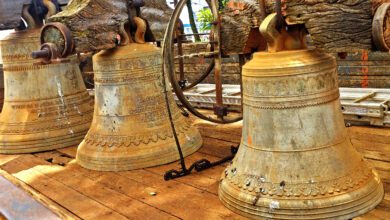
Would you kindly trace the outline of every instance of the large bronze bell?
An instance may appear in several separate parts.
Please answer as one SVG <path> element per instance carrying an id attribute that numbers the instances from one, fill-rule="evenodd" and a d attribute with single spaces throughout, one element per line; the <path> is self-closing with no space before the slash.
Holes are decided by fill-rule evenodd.
<path id="1" fill-rule="evenodd" d="M 0 153 L 26 153 L 50 150 L 79 144 L 85 135 L 92 120 L 93 101 L 87 92 L 75 57 L 70 58 L 69 62 L 42 65 L 36 64 L 37 60 L 31 59 L 31 52 L 40 47 L 39 36 L 39 29 L 13 32 L 1 41 L 1 47 L 4 69 L 5 93 L 3 110 L 0 116 Z"/>
<path id="2" fill-rule="evenodd" d="M 255 219 L 350 219 L 367 212 L 375 207 L 382 200 L 384 193 L 382 185 L 377 173 L 367 165 L 363 159 L 352 146 L 344 124 L 340 103 L 335 58 L 315 50 L 301 49 L 288 51 L 255 53 L 253 59 L 243 67 L 243 134 L 239 151 L 232 162 L 223 173 L 219 189 L 219 196 L 224 205 L 242 215 Z"/>
<path id="3" fill-rule="evenodd" d="M 95 77 L 95 110 L 92 125 L 85 139 L 79 146 L 77 153 L 77 162 L 85 168 L 104 171 L 110 171 L 129 170 L 159 165 L 178 160 L 179 156 L 170 125 L 165 100 L 162 71 L 162 61 L 160 49 L 150 44 L 132 43 L 112 50 L 102 51 L 93 57 L 93 62 Z M 172 110 L 173 118 L 184 155 L 189 155 L 201 147 L 202 141 L 200 134 L 187 118 L 182 115 L 175 103 L 172 94 L 169 93 L 169 104 Z"/>

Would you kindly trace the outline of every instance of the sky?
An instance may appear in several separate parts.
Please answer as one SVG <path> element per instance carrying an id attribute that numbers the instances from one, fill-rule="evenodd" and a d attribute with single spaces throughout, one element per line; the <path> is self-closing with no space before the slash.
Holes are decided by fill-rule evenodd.
<path id="1" fill-rule="evenodd" d="M 197 12 L 203 8 L 204 7 L 208 7 L 208 6 L 205 0 L 192 0 L 192 5 L 195 17 Z M 189 24 L 188 14 L 188 10 L 187 7 L 184 7 L 181 15 L 180 18 L 183 22 L 185 24 Z M 174 1 L 172 0 L 166 0 L 167 4 L 171 7 L 173 8 L 173 3 L 172 4 L 169 2 L 173 2 Z"/>

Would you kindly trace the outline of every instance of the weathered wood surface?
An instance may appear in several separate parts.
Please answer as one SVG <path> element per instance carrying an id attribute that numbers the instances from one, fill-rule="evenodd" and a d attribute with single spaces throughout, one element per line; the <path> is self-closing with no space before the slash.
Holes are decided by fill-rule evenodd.
<path id="1" fill-rule="evenodd" d="M 141 8 L 141 17 L 148 21 L 148 23 L 151 33 L 151 37 L 147 36 L 147 41 L 162 41 L 164 37 L 165 31 L 170 19 L 171 14 L 173 13 L 173 9 L 172 9 L 167 5 L 166 0 L 146 0 L 145 2 L 145 6 Z"/>
<path id="2" fill-rule="evenodd" d="M 369 52 L 365 51 L 363 52 L 351 53 L 344 59 L 338 59 L 338 64 L 339 86 L 342 87 L 369 88 L 390 88 L 390 56 L 388 53 L 380 52 Z"/>
<path id="3" fill-rule="evenodd" d="M 259 41 L 259 45 L 263 41 L 259 35 L 260 34 L 258 29 L 262 21 L 262 16 L 260 12 L 259 1 L 257 0 L 232 0 L 227 3 L 226 7 L 222 10 L 221 15 L 221 41 L 222 39 L 221 48 L 224 54 L 250 53 L 250 49 L 246 46 L 252 36 L 256 36 Z M 273 11 L 272 9 L 273 1 L 269 0 L 265 1 L 267 6 L 266 9 L 267 15 Z"/>
<path id="4" fill-rule="evenodd" d="M 349 53 L 345 60 L 338 58 L 337 62 L 338 66 L 339 86 L 342 87 L 365 88 L 390 88 L 390 54 L 383 52 L 372 52 L 365 51 L 361 52 Z M 200 77 L 202 73 L 206 70 L 211 60 L 210 58 L 185 58 L 183 62 L 184 64 L 184 73 L 185 77 L 189 82 L 193 82 Z M 222 80 L 224 84 L 240 84 L 240 72 L 238 56 L 232 54 L 230 58 L 223 58 L 222 63 L 222 72 L 223 76 Z M 207 51 L 207 43 L 190 43 L 188 44 L 183 44 L 183 54 L 189 54 L 203 52 Z M 205 83 L 214 83 L 213 73 L 202 82 Z M 176 60 L 175 69 L 177 79 L 179 79 L 179 65 L 178 60 Z M 177 49 L 175 49 L 175 57 L 177 54 Z"/>
<path id="5" fill-rule="evenodd" d="M 108 0 L 72 0 L 65 10 L 49 18 L 51 22 L 60 22 L 66 25 L 71 30 L 74 40 L 76 52 L 82 52 L 97 51 L 112 48 L 116 46 L 116 37 L 119 32 L 121 24 L 128 21 L 128 15 L 127 0 L 118 0 L 114 1 Z"/>
<path id="6" fill-rule="evenodd" d="M 349 52 L 361 50 L 374 50 L 372 43 L 372 21 L 374 12 L 380 3 L 389 2 L 388 0 L 355 0 L 351 1 L 305 0 L 287 0 L 283 2 L 283 14 L 289 24 L 304 24 L 312 38 L 316 47 L 323 50 L 331 52 Z M 259 5 L 257 0 L 231 0 L 222 13 L 222 44 L 226 53 L 243 53 L 250 30 L 258 27 L 261 22 Z M 273 1 L 266 0 L 266 14 L 273 12 Z"/>
<path id="7" fill-rule="evenodd" d="M 355 51 L 360 49 L 372 49 L 372 44 L 371 40 L 372 32 L 372 1 L 363 0 L 345 1 L 333 1 L 315 0 L 310 2 L 304 1 L 292 1 L 286 2 L 285 11 L 286 21 L 291 24 L 305 24 L 305 25 L 313 40 L 314 44 L 317 48 L 339 52 Z"/>
<path id="8" fill-rule="evenodd" d="M 162 176 L 164 172 L 170 169 L 179 167 L 178 163 L 127 172 L 100 172 L 87 170 L 80 167 L 75 163 L 76 147 L 72 147 L 43 153 L 26 155 L 0 155 L 0 168 L 7 172 L 49 198 L 59 206 L 65 208 L 78 218 L 87 219 L 206 219 L 244 219 L 231 212 L 220 203 L 217 195 L 220 176 L 224 169 L 226 164 L 208 170 L 175 180 L 166 182 Z M 348 129 L 353 144 L 377 169 L 385 185 L 386 195 L 382 203 L 374 210 L 356 220 L 375 220 L 390 219 L 390 137 L 390 129 L 366 127 L 352 127 Z M 241 122 L 229 125 L 218 125 L 200 120 L 195 121 L 205 141 L 204 147 L 194 154 L 186 159 L 188 164 L 204 157 L 214 161 L 229 154 L 231 145 L 236 145 L 240 142 L 241 134 Z"/>
<path id="9" fill-rule="evenodd" d="M 114 1 L 108 0 L 73 0 L 65 9 L 65 10 L 50 18 L 51 22 L 60 22 L 69 27 L 72 33 L 74 40 L 76 52 L 87 52 L 108 49 L 115 47 L 117 42 L 116 36 L 121 33 L 121 25 L 129 20 L 128 0 L 118 0 Z M 145 6 L 141 8 L 141 17 L 147 21 L 149 27 L 146 33 L 146 41 L 162 41 L 171 15 L 173 11 L 167 4 L 165 0 L 149 0 L 145 2 Z M 131 16 L 136 16 L 135 10 L 131 10 Z"/>
<path id="10" fill-rule="evenodd" d="M 184 74 L 186 79 L 191 83 L 200 78 L 204 71 L 205 72 L 212 60 L 212 58 L 196 57 L 191 58 L 184 58 L 183 62 L 184 66 Z M 230 57 L 222 59 L 222 72 L 223 76 L 222 79 L 222 83 L 227 84 L 240 84 L 240 72 L 239 59 L 237 55 L 233 55 Z M 204 52 L 208 51 L 207 48 L 208 44 L 199 42 L 200 43 L 187 43 L 183 44 L 183 54 L 190 54 Z M 210 74 L 202 83 L 215 83 L 214 78 L 214 74 L 213 70 Z M 175 68 L 176 78 L 179 79 L 180 74 L 179 65 L 179 60 L 176 60 Z M 177 56 L 177 48 L 175 48 L 175 56 Z"/>

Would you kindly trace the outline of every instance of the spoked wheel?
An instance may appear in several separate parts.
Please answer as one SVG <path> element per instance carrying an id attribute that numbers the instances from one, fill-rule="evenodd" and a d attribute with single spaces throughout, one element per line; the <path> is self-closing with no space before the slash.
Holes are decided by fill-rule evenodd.
<path id="1" fill-rule="evenodd" d="M 242 116 L 231 118 L 225 118 L 228 114 L 227 107 L 223 104 L 222 89 L 221 61 L 220 24 L 221 26 L 220 17 L 218 11 L 218 0 L 211 0 L 211 10 L 214 18 L 214 22 L 212 22 L 212 29 L 210 35 L 211 52 L 206 52 L 183 55 L 175 57 L 174 54 L 174 42 L 176 27 L 181 13 L 188 0 L 180 0 L 176 6 L 169 22 L 165 36 L 163 48 L 164 70 L 167 74 L 171 83 L 173 89 L 177 97 L 184 107 L 188 109 L 191 113 L 200 118 L 208 121 L 222 124 L 233 123 L 242 120 Z M 214 105 L 214 111 L 215 117 L 208 116 L 203 114 L 196 109 L 191 104 L 186 98 L 183 91 L 195 86 L 205 79 L 210 73 L 214 69 L 215 88 L 216 96 L 216 102 Z M 197 57 L 213 57 L 213 61 L 209 65 L 208 69 L 202 74 L 200 78 L 187 87 L 180 86 L 175 74 L 175 58 L 179 59 Z"/>

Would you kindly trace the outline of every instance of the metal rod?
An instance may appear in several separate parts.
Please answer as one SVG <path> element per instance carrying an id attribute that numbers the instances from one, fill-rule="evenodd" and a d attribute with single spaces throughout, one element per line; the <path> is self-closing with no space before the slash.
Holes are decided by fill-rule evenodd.
<path id="1" fill-rule="evenodd" d="M 44 50 L 34 51 L 32 52 L 31 56 L 33 59 L 44 58 L 50 58 L 50 51 L 46 49 L 42 49 Z"/>
<path id="2" fill-rule="evenodd" d="M 185 79 L 184 72 L 184 63 L 183 59 L 184 59 L 183 55 L 182 40 L 182 36 L 180 32 L 177 36 L 178 49 L 179 63 L 179 74 L 180 74 L 179 78 L 182 83 Z"/>
<path id="3" fill-rule="evenodd" d="M 222 86 L 221 67 L 222 69 L 221 62 L 220 41 L 219 30 L 220 32 L 220 18 L 218 10 L 218 2 L 213 0 L 211 2 L 212 8 L 212 12 L 214 16 L 214 20 L 217 22 L 214 22 L 214 38 L 213 40 L 218 42 L 218 43 L 214 45 L 214 58 L 215 62 L 214 75 L 214 79 L 216 87 L 216 108 L 223 108 Z M 223 118 L 223 115 L 219 114 L 218 117 Z"/>
<path id="4" fill-rule="evenodd" d="M 176 144 L 180 159 L 180 163 L 183 171 L 186 172 L 187 170 L 185 162 L 184 157 L 179 140 L 177 134 L 172 115 L 171 108 L 169 104 L 168 92 L 167 87 L 164 63 L 162 65 L 162 80 L 164 89 L 163 89 L 167 111 L 170 123 L 170 124 L 174 138 Z"/>
<path id="5" fill-rule="evenodd" d="M 357 99 L 352 102 L 354 103 L 358 103 L 363 101 L 369 98 L 371 98 L 375 96 L 376 94 L 376 92 L 371 92 L 371 93 L 364 95 L 364 96 Z"/>
<path id="6" fill-rule="evenodd" d="M 214 56 L 219 54 L 219 52 L 215 51 L 213 52 L 202 52 L 190 54 L 188 54 L 180 56 L 175 56 L 175 59 L 180 59 L 180 60 L 184 58 L 188 58 L 201 57 L 209 57 Z"/>
<path id="7" fill-rule="evenodd" d="M 182 90 L 177 81 L 175 73 L 174 64 L 174 52 L 173 41 L 174 43 L 173 37 L 176 30 L 176 24 L 179 18 L 181 12 L 184 6 L 185 6 L 186 0 L 180 0 L 177 5 L 172 15 L 165 34 L 163 48 L 164 68 L 170 80 L 173 89 L 177 97 L 184 106 L 193 114 L 197 117 L 211 122 L 219 123 L 223 124 L 232 123 L 242 120 L 242 116 L 237 117 L 232 119 L 218 119 L 207 116 L 201 113 L 195 109 L 185 97 Z"/>

